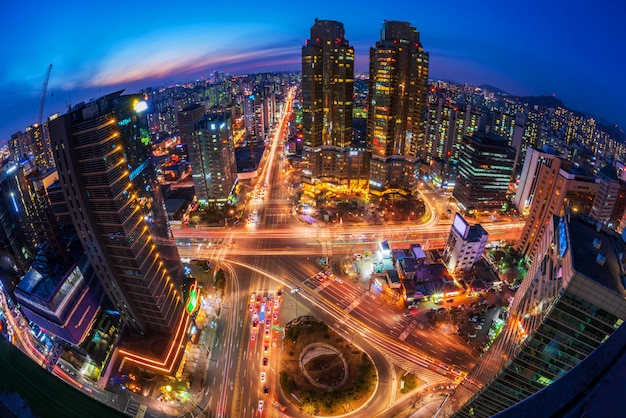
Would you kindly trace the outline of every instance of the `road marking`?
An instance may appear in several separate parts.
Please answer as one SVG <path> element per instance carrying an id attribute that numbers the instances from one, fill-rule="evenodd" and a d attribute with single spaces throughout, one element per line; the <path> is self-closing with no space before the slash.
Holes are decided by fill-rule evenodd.
<path id="1" fill-rule="evenodd" d="M 404 341 L 417 325 L 417 321 L 414 321 L 410 323 L 406 328 L 400 335 L 398 338 L 403 341 Z"/>

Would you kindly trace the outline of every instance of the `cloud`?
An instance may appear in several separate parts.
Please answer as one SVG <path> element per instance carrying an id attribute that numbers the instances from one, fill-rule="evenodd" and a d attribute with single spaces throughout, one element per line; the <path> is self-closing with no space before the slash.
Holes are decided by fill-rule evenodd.
<path id="1" fill-rule="evenodd" d="M 220 68 L 264 59 L 268 61 L 290 61 L 290 57 L 299 57 L 300 47 L 296 44 L 292 47 L 279 47 L 272 36 L 270 28 L 249 25 L 223 28 L 218 25 L 207 27 L 200 27 L 154 32 L 138 38 L 129 39 L 112 48 L 110 53 L 97 62 L 87 64 L 77 76 L 65 79 L 63 88 L 117 85 L 147 79 L 160 79 L 174 75 L 183 75 L 197 73 L 208 68 Z"/>

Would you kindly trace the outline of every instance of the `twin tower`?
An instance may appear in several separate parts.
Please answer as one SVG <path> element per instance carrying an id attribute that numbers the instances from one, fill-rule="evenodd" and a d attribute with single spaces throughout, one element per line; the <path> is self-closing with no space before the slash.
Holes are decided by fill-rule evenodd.
<path id="1" fill-rule="evenodd" d="M 410 195 L 416 190 L 424 140 L 427 97 L 429 56 L 423 49 L 417 30 L 407 22 L 384 21 L 380 39 L 370 51 L 366 144 L 353 144 L 354 50 L 345 37 L 343 23 L 316 19 L 309 38 L 302 49 L 302 91 L 304 144 L 302 167 L 302 182 L 305 195 L 314 198 L 317 190 L 325 186 L 380 196 L 392 191 Z"/>

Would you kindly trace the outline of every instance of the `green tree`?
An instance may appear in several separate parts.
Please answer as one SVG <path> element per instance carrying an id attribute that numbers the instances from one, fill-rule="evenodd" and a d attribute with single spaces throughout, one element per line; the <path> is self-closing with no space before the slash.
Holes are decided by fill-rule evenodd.
<path id="1" fill-rule="evenodd" d="M 417 386 L 417 380 L 415 375 L 411 373 L 410 373 L 403 375 L 402 381 L 404 381 L 404 386 L 402 390 L 401 389 L 401 393 L 407 393 L 416 388 Z"/>
<path id="2" fill-rule="evenodd" d="M 224 271 L 222 269 L 218 270 L 215 276 L 215 289 L 223 292 L 225 288 L 226 281 L 225 279 L 225 275 Z"/>

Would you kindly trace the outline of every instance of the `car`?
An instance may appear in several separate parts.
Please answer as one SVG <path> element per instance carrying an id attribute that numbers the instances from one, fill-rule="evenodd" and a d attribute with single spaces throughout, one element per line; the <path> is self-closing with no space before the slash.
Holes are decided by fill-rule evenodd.
<path id="1" fill-rule="evenodd" d="M 254 319 L 258 318 L 258 310 L 254 310 L 253 315 L 253 319 Z"/>
<path id="2" fill-rule="evenodd" d="M 269 348 L 269 346 L 270 345 L 266 344 L 264 346 L 264 352 L 268 352 Z"/>
<path id="3" fill-rule="evenodd" d="M 449 366 L 444 363 L 439 363 L 439 367 L 445 370 L 449 370 L 450 369 Z"/>
<path id="4" fill-rule="evenodd" d="M 279 302 L 277 297 L 274 301 L 274 309 L 278 309 L 279 305 Z"/>
<path id="5" fill-rule="evenodd" d="M 277 296 L 281 296 L 282 295 L 282 291 L 280 288 L 277 292 Z"/>
<path id="6" fill-rule="evenodd" d="M 268 394 L 269 393 L 269 389 L 267 385 L 264 385 L 263 388 L 263 392 L 264 394 Z"/>
<path id="7" fill-rule="evenodd" d="M 259 322 L 258 320 L 254 320 L 252 324 L 253 328 L 256 328 L 257 327 Z"/>
<path id="8" fill-rule="evenodd" d="M 260 379 L 261 383 L 264 383 L 266 380 L 266 372 L 261 372 L 260 375 Z"/>
<path id="9" fill-rule="evenodd" d="M 254 341 L 256 337 L 256 332 L 252 332 L 251 335 L 250 339 L 252 340 L 250 341 Z"/>
<path id="10" fill-rule="evenodd" d="M 264 303 L 268 302 L 267 301 L 267 297 L 263 296 L 262 301 Z"/>
<path id="11" fill-rule="evenodd" d="M 454 301 L 454 299 L 452 298 L 450 298 L 445 301 L 448 303 L 453 303 Z"/>
<path id="12" fill-rule="evenodd" d="M 258 403 L 258 410 L 259 412 L 263 412 L 264 408 L 264 402 L 263 400 L 259 400 Z"/>
<path id="13" fill-rule="evenodd" d="M 472 316 L 473 317 L 469 317 L 468 320 L 470 322 L 477 322 L 477 318 Z"/>
<path id="14" fill-rule="evenodd" d="M 254 293 L 251 294 L 250 302 L 254 302 L 256 299 L 256 294 Z"/>
<path id="15" fill-rule="evenodd" d="M 475 326 L 476 331 L 477 330 L 481 330 L 483 328 L 482 324 L 479 324 Z"/>
<path id="16" fill-rule="evenodd" d="M 325 275 L 326 273 L 327 277 L 332 277 L 333 275 L 333 273 L 329 270 L 325 270 Z"/>
<path id="17" fill-rule="evenodd" d="M 252 311 L 253 310 L 253 306 L 251 303 L 249 306 L 249 311 Z"/>
<path id="18" fill-rule="evenodd" d="M 314 277 L 321 282 L 324 282 L 325 280 L 325 276 L 321 275 L 322 274 L 318 274 Z"/>
<path id="19" fill-rule="evenodd" d="M 328 277 L 327 276 L 326 272 L 324 271 L 322 271 L 318 273 L 318 276 L 320 276 L 324 278 Z"/>
<path id="20" fill-rule="evenodd" d="M 472 332 L 474 333 L 467 334 L 467 337 L 471 338 L 475 338 L 477 336 L 476 332 Z"/>
<path id="21" fill-rule="evenodd" d="M 278 313 L 276 312 L 275 311 L 273 315 L 273 319 L 275 322 L 278 318 Z"/>
<path id="22" fill-rule="evenodd" d="M 280 410 L 281 412 L 286 410 L 286 406 L 282 405 L 280 402 L 276 401 L 273 404 L 276 408 Z"/>
<path id="23" fill-rule="evenodd" d="M 413 304 L 409 304 L 407 307 L 407 309 L 412 310 L 414 310 L 418 308 L 417 306 Z"/>
<path id="24" fill-rule="evenodd" d="M 265 337 L 265 338 L 269 338 L 270 336 L 270 329 L 268 328 L 266 328 L 264 333 Z"/>
<path id="25" fill-rule="evenodd" d="M 461 371 L 455 368 L 454 368 L 450 371 L 454 374 L 458 376 L 461 376 L 462 375 Z"/>
<path id="26" fill-rule="evenodd" d="M 265 325 L 269 327 L 271 324 L 271 319 L 268 318 L 267 320 L 266 318 Z"/>
<path id="27" fill-rule="evenodd" d="M 263 366 L 267 366 L 269 361 L 270 360 L 266 357 L 264 357 L 263 360 Z"/>
<path id="28" fill-rule="evenodd" d="M 360 253 L 357 253 L 353 254 L 353 259 L 356 261 L 358 261 L 362 259 L 362 255 Z"/>
<path id="29" fill-rule="evenodd" d="M 337 277 L 336 278 L 335 276 L 334 281 L 339 284 L 343 284 L 343 280 Z"/>

